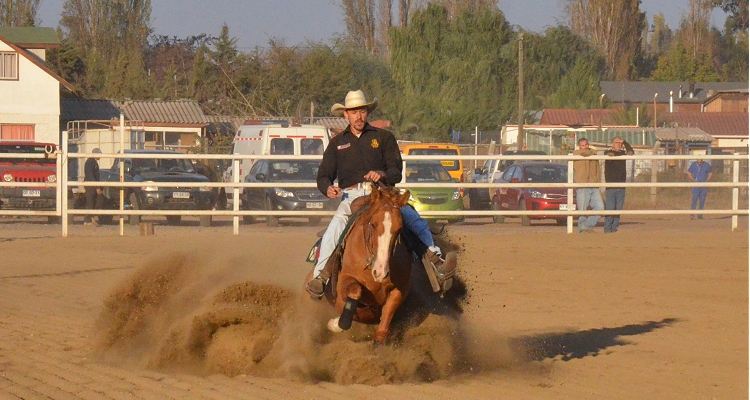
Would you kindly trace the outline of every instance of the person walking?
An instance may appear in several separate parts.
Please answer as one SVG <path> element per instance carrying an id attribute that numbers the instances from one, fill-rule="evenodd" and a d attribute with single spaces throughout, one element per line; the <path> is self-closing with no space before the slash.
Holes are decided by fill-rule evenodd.
<path id="1" fill-rule="evenodd" d="M 104 199 L 102 187 L 86 186 L 85 189 L 85 209 L 103 209 L 104 205 Z M 86 160 L 84 168 L 84 181 L 100 181 L 99 166 L 98 162 L 100 158 L 98 157 L 91 157 Z M 84 220 L 84 225 L 99 226 L 98 216 L 85 215 Z M 91 153 L 102 154 L 101 150 L 98 148 L 94 148 Z"/>
<path id="2" fill-rule="evenodd" d="M 692 163 L 688 169 L 688 175 L 693 182 L 706 182 L 710 180 L 712 176 L 712 167 L 710 163 L 705 162 L 701 159 L 698 160 Z M 695 210 L 697 205 L 699 205 L 699 209 L 703 211 L 707 192 L 707 187 L 692 187 L 691 210 Z M 698 214 L 696 219 L 703 219 L 702 214 Z M 697 216 L 691 214 L 689 219 L 693 219 Z"/>
<path id="3" fill-rule="evenodd" d="M 624 183 L 627 179 L 626 160 L 605 160 L 605 181 L 608 183 Z M 622 210 L 624 205 L 625 195 L 626 191 L 624 187 L 607 187 L 605 191 L 606 202 L 605 207 L 606 210 Z M 612 143 L 612 146 L 605 151 L 606 155 L 614 157 L 634 154 L 632 147 L 619 136 L 615 136 Z M 604 233 L 611 233 L 617 232 L 620 220 L 620 215 L 607 215 L 605 218 Z"/>
<path id="4" fill-rule="evenodd" d="M 371 126 L 367 121 L 368 115 L 377 108 L 377 99 L 369 103 L 361 90 L 348 92 L 343 105 L 338 103 L 333 105 L 331 111 L 334 116 L 347 118 L 349 125 L 344 131 L 332 138 L 324 152 L 322 161 L 317 176 L 317 185 L 320 192 L 332 199 L 342 197 L 341 202 L 321 241 L 319 257 L 313 273 L 313 278 L 306 283 L 306 289 L 311 296 L 318 299 L 322 297 L 327 283 L 332 273 L 330 259 L 345 228 L 351 212 L 351 204 L 356 198 L 368 194 L 365 182 L 382 182 L 391 187 L 402 181 L 402 160 L 396 140 L 391 132 Z M 441 287 L 435 291 L 447 291 L 446 281 L 453 276 L 456 266 L 456 254 L 452 252 L 443 257 L 440 248 L 436 246 L 426 221 L 408 204 L 400 209 L 405 226 L 417 236 L 424 246 L 423 264 L 431 264 L 430 272 Z M 332 183 L 338 178 L 338 187 Z"/>
<path id="5" fill-rule="evenodd" d="M 573 162 L 574 174 L 574 179 L 576 183 L 600 183 L 600 164 L 598 160 L 578 160 Z M 594 187 L 576 188 L 576 204 L 578 210 L 587 210 L 590 206 L 592 210 L 600 210 L 604 209 L 604 205 L 599 188 Z M 594 228 L 600 217 L 599 215 L 591 215 L 589 216 L 580 216 L 578 220 L 578 225 L 579 233 L 592 233 Z M 579 155 L 585 157 L 596 155 L 596 151 L 590 148 L 589 141 L 585 138 L 581 138 L 578 142 L 579 148 L 574 151 L 572 155 Z"/>

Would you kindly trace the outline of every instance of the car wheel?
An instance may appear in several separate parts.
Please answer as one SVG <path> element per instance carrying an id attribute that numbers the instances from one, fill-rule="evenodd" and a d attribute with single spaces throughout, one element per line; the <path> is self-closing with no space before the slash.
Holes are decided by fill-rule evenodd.
<path id="1" fill-rule="evenodd" d="M 100 215 L 99 217 L 98 215 L 98 220 L 99 224 L 103 225 L 107 225 L 112 224 L 114 216 L 112 215 Z"/>
<path id="2" fill-rule="evenodd" d="M 493 215 L 492 218 L 494 223 L 504 223 L 505 217 L 500 215 Z M 492 204 L 491 206 L 493 211 L 499 211 L 499 206 L 498 201 L 497 199 L 493 199 Z"/>
<path id="3" fill-rule="evenodd" d="M 228 201 L 227 200 L 226 193 L 224 188 L 220 188 L 219 191 L 216 202 L 218 211 L 219 210 L 226 210 Z"/>
<path id="4" fill-rule="evenodd" d="M 48 216 L 47 219 L 47 223 L 50 224 L 60 224 L 61 222 L 61 217 L 55 216 Z M 101 222 L 101 218 L 100 216 L 100 220 Z"/>
<path id="5" fill-rule="evenodd" d="M 266 219 L 267 226 L 272 227 L 277 227 L 279 223 L 279 219 L 278 217 L 269 215 Z M 265 201 L 265 209 L 269 211 L 273 210 L 272 209 L 271 202 L 270 198 L 266 198 Z"/>
<path id="6" fill-rule="evenodd" d="M 168 215 L 166 216 L 167 222 L 171 225 L 179 225 L 181 221 L 181 216 L 179 215 Z"/>
<path id="7" fill-rule="evenodd" d="M 129 197 L 130 205 L 131 203 L 131 208 L 134 210 L 140 210 L 139 204 L 137 200 L 137 197 L 135 193 L 131 193 Z M 129 221 L 130 225 L 139 225 L 141 221 L 141 216 L 139 215 L 130 215 L 129 217 Z"/>
<path id="8" fill-rule="evenodd" d="M 557 226 L 566 226 L 567 224 L 567 219 L 558 219 L 556 220 Z"/>
<path id="9" fill-rule="evenodd" d="M 310 217 L 308 220 L 308 225 L 311 226 L 315 226 L 319 225 L 322 219 L 321 217 Z"/>
<path id="10" fill-rule="evenodd" d="M 212 224 L 212 216 L 210 215 L 202 215 L 204 216 L 200 216 L 200 221 L 199 225 L 202 227 L 210 227 Z"/>
<path id="11" fill-rule="evenodd" d="M 530 226 L 530 220 L 528 216 L 526 215 L 521 215 L 521 225 L 524 226 Z M 519 203 L 519 205 L 518 209 L 521 210 L 527 210 L 526 203 L 525 199 L 522 198 Z"/>

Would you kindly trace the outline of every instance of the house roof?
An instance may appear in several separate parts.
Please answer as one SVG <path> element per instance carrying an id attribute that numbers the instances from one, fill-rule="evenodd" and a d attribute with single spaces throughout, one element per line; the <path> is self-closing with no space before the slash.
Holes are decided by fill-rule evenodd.
<path id="1" fill-rule="evenodd" d="M 20 47 L 33 49 L 44 48 L 59 48 L 61 43 L 54 28 L 42 27 L 0 27 L 0 35 Z"/>
<path id="2" fill-rule="evenodd" d="M 159 100 L 137 100 L 121 102 L 114 101 L 113 104 L 123 111 L 127 119 L 141 121 L 145 123 L 165 123 L 178 124 L 207 125 L 208 121 L 197 102 L 192 100 L 161 101 Z"/>
<path id="3" fill-rule="evenodd" d="M 677 127 L 673 128 L 656 128 L 656 137 L 661 141 L 677 141 L 675 140 L 690 142 L 705 142 L 710 143 L 714 139 L 711 135 L 699 128 L 693 127 Z"/>
<path id="4" fill-rule="evenodd" d="M 613 110 L 607 109 L 586 109 L 582 110 L 574 109 L 544 109 L 542 115 L 540 122 L 542 124 L 576 126 L 587 126 L 610 125 L 614 125 L 613 116 Z"/>
<path id="5" fill-rule="evenodd" d="M 676 123 L 682 127 L 695 127 L 699 128 L 713 136 L 733 136 L 748 137 L 749 133 L 749 114 L 736 112 L 704 112 L 700 113 L 682 112 L 664 114 L 665 118 L 670 122 Z"/>
<path id="6" fill-rule="evenodd" d="M 153 100 L 143 101 L 128 101 L 122 102 L 118 101 L 74 98 L 62 98 L 61 103 L 61 121 L 93 120 L 107 120 L 118 119 L 121 111 L 128 121 L 138 121 L 147 124 L 190 125 L 205 126 L 209 122 L 196 101 L 190 100 L 164 101 Z"/>
<path id="7" fill-rule="evenodd" d="M 64 79 L 58 75 L 48 67 L 45 63 L 35 56 L 31 54 L 11 41 L 0 34 L 0 41 L 4 42 L 20 55 L 27 59 L 35 65 L 60 82 L 60 84 L 72 92 L 76 91 L 75 87 Z"/>
<path id="8" fill-rule="evenodd" d="M 691 82 L 651 82 L 629 81 L 601 81 L 600 86 L 608 101 L 615 103 L 654 103 L 654 94 L 658 94 L 656 103 L 669 103 L 669 92 L 673 91 L 673 102 L 678 103 L 693 103 L 700 104 L 715 93 L 721 91 L 744 89 L 748 89 L 748 82 L 694 82 L 693 98 L 690 97 Z M 679 96 L 681 90 L 683 97 Z"/>

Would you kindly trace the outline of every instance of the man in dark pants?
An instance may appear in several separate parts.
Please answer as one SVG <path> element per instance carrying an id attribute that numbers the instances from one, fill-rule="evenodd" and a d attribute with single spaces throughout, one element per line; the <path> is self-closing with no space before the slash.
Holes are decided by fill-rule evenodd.
<path id="1" fill-rule="evenodd" d="M 626 182 L 627 174 L 625 160 L 605 160 L 605 180 L 607 183 L 618 182 Z M 607 187 L 605 195 L 606 196 L 605 205 L 605 210 L 622 210 L 624 205 L 625 191 L 625 187 Z M 634 154 L 632 147 L 620 137 L 616 136 L 613 140 L 612 147 L 608 148 L 604 154 L 615 157 Z M 620 215 L 607 215 L 605 218 L 604 233 L 615 233 L 619 227 Z"/>
<path id="2" fill-rule="evenodd" d="M 85 186 L 86 209 L 102 209 L 104 206 L 104 199 L 102 187 Z M 98 162 L 100 158 L 98 157 L 94 157 L 86 159 L 84 170 L 84 181 L 100 181 L 99 166 Z M 84 218 L 84 225 L 88 225 L 99 226 L 98 217 L 96 216 L 86 215 Z M 101 154 L 101 150 L 98 148 L 93 148 L 92 153 Z"/>

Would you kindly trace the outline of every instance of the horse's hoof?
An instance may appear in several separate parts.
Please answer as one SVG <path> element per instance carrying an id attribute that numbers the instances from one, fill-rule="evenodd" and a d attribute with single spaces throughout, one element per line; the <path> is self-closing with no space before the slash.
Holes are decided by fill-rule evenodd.
<path id="1" fill-rule="evenodd" d="M 327 326 L 330 331 L 334 333 L 339 333 L 344 331 L 339 326 L 339 317 L 335 317 L 337 318 L 333 318 L 328 321 Z"/>

